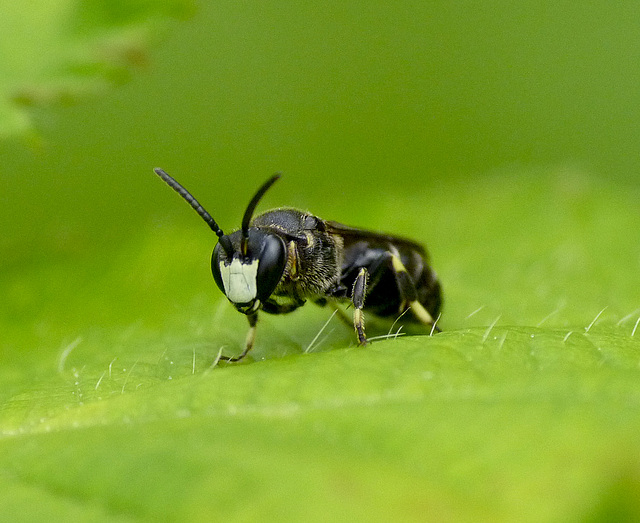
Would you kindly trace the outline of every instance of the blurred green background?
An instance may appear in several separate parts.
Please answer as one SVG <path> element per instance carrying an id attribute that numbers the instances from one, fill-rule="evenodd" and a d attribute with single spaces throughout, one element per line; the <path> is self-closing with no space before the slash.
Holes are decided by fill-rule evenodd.
<path id="1" fill-rule="evenodd" d="M 635 184 L 640 136 L 638 5 L 634 2 L 576 4 L 572 2 L 476 2 L 330 3 L 321 6 L 226 2 L 201 5 L 192 20 L 173 25 L 144 68 L 119 88 L 71 106 L 29 110 L 42 140 L 36 151 L 14 140 L 2 142 L 2 261 L 10 267 L 43 254 L 71 256 L 103 244 L 137 238 L 150 219 L 165 217 L 198 225 L 149 174 L 152 167 L 163 166 L 186 184 L 228 228 L 236 225 L 243 204 L 258 182 L 277 169 L 287 174 L 270 203 L 312 207 L 319 215 L 360 222 L 382 193 L 434 192 L 430 210 L 419 218 L 426 223 L 438 209 L 438 185 L 452 177 L 461 179 L 529 166 L 578 168 L 600 177 Z M 372 226 L 385 227 L 385 216 Z"/>
<path id="2" fill-rule="evenodd" d="M 558 198 L 562 203 L 613 185 L 623 193 L 638 190 L 637 159 L 640 151 L 637 24 L 640 17 L 635 2 L 578 4 L 567 2 L 474 3 L 470 2 L 343 3 L 292 6 L 276 3 L 219 2 L 199 6 L 190 20 L 150 29 L 153 41 L 163 40 L 151 54 L 133 44 L 134 63 L 143 63 L 124 85 L 69 104 L 27 107 L 25 112 L 35 130 L 0 142 L 2 188 L 0 204 L 2 275 L 19 274 L 33 264 L 44 266 L 94 259 L 92 269 L 102 274 L 120 248 L 131 252 L 164 227 L 176 225 L 206 244 L 214 243 L 209 230 L 152 175 L 152 168 L 160 165 L 191 190 L 227 231 L 238 226 L 243 207 L 257 185 L 275 170 L 285 172 L 283 180 L 262 206 L 290 205 L 308 209 L 322 217 L 411 236 L 428 244 L 449 292 L 463 291 L 464 282 L 447 271 L 468 258 L 467 247 L 515 241 L 481 221 L 499 221 L 511 212 L 493 204 L 521 187 L 520 179 L 545 177 L 539 199 Z M 94 11 L 83 7 L 79 35 L 97 14 L 117 23 L 121 4 L 104 1 Z M 537 206 L 525 195 L 520 210 L 526 210 L 532 227 L 566 208 Z M 477 304 L 447 300 L 447 310 L 454 315 L 459 304 L 467 315 Z M 33 302 L 25 298 L 20 314 L 29 315 L 39 307 L 36 295 Z M 14 86 L 10 94 L 37 91 L 37 79 L 30 84 Z M 619 207 L 618 194 L 603 193 L 601 205 Z M 23 48 L 13 37 L 5 45 L 5 56 Z M 580 227 L 595 215 L 575 209 Z M 532 261 L 539 247 L 534 240 L 525 256 Z M 182 258 L 209 256 L 199 250 Z M 459 198 L 459 210 L 444 203 Z M 521 236 L 534 234 L 522 222 Z M 196 286 L 212 286 L 206 275 Z M 59 71 L 44 68 L 43 79 Z M 185 282 L 186 294 L 193 291 L 194 282 Z M 517 323 L 535 321 L 526 317 L 512 319 Z"/>
<path id="3" fill-rule="evenodd" d="M 193 5 L 179 1 L 93 2 L 58 0 L 47 11 L 11 5 L 0 7 L 0 189 L 0 380 L 3 481 L 22 503 L 4 503 L 18 514 L 32 503 L 26 483 L 64 494 L 59 500 L 36 496 L 49 513 L 99 520 L 156 517 L 207 519 L 211 490 L 232 488 L 260 496 L 248 510 L 229 495 L 213 514 L 243 518 L 272 507 L 272 517 L 307 515 L 319 506 L 336 517 L 345 513 L 325 505 L 339 489 L 336 469 L 358 487 L 342 499 L 352 518 L 369 519 L 373 513 L 421 519 L 426 506 L 442 519 L 501 520 L 606 520 L 612 514 L 638 514 L 638 365 L 639 180 L 640 120 L 640 5 L 636 2 L 347 2 L 303 3 L 223 1 Z M 346 326 L 332 326 L 314 349 L 327 354 L 301 355 L 330 314 L 312 306 L 287 317 L 262 319 L 252 365 L 209 369 L 219 350 L 239 352 L 247 322 L 229 307 L 209 276 L 209 257 L 215 238 L 201 220 L 152 173 L 153 167 L 163 167 L 190 190 L 226 231 L 236 228 L 252 192 L 275 170 L 285 175 L 261 202 L 261 209 L 284 205 L 307 209 L 324 218 L 413 237 L 428 246 L 445 291 L 444 335 L 376 343 L 368 354 L 352 350 L 353 334 Z M 313 486 L 292 501 L 287 488 L 299 488 L 295 467 L 313 471 Z M 393 507 L 381 506 L 379 482 L 389 487 Z M 375 333 L 387 332 L 389 325 L 370 322 Z M 136 476 L 138 468 L 150 473 L 148 484 Z M 274 494 L 264 484 L 276 482 L 282 489 Z M 566 488 L 567 496 L 547 496 Z"/>

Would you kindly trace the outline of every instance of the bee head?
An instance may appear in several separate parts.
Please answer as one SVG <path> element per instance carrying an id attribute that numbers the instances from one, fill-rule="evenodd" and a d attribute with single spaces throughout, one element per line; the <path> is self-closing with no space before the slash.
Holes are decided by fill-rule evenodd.
<path id="1" fill-rule="evenodd" d="M 161 169 L 155 169 L 156 174 L 185 199 L 218 236 L 219 240 L 213 251 L 211 265 L 214 280 L 220 289 L 241 313 L 249 314 L 258 310 L 262 302 L 270 296 L 279 282 L 285 269 L 287 259 L 285 242 L 277 235 L 249 226 L 254 210 L 264 194 L 279 178 L 279 174 L 274 175 L 261 186 L 250 202 L 244 214 L 241 229 L 228 235 L 224 234 L 212 217 L 186 189 Z"/>
<path id="2" fill-rule="evenodd" d="M 211 262 L 213 276 L 217 285 L 238 310 L 244 313 L 255 312 L 263 301 L 269 298 L 280 280 L 284 271 L 286 263 L 286 247 L 284 241 L 276 235 L 253 228 L 249 228 L 246 238 L 242 236 L 242 231 L 237 231 L 229 236 L 233 249 L 230 253 L 226 252 L 219 242 L 214 249 Z M 246 246 L 245 255 L 242 249 L 243 242 Z"/>

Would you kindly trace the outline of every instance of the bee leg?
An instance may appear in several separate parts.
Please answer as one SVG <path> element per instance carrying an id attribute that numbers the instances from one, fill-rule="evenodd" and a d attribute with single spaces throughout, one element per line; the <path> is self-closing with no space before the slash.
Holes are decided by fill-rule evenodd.
<path id="1" fill-rule="evenodd" d="M 364 326 L 364 319 L 362 310 L 364 306 L 364 302 L 366 294 L 368 276 L 368 272 L 366 268 L 362 267 L 359 272 L 355 280 L 352 291 L 352 302 L 354 306 L 353 324 L 358 337 L 359 345 L 363 346 L 368 343 L 365 333 Z"/>
<path id="2" fill-rule="evenodd" d="M 232 362 L 237 362 L 242 360 L 248 353 L 253 347 L 255 339 L 256 328 L 258 315 L 257 312 L 247 316 L 250 328 L 247 334 L 244 351 L 239 355 L 234 357 L 224 356 L 220 356 L 220 360 Z"/>
<path id="3" fill-rule="evenodd" d="M 291 312 L 296 309 L 305 304 L 305 300 L 301 299 L 297 299 L 295 302 L 283 304 L 278 304 L 277 302 L 269 300 L 265 300 L 262 304 L 262 310 L 270 314 L 285 314 Z"/>
<path id="4" fill-rule="evenodd" d="M 337 317 L 346 325 L 349 326 L 353 326 L 353 320 L 337 305 L 339 304 L 332 304 L 332 306 L 336 312 Z"/>
<path id="5" fill-rule="evenodd" d="M 396 252 L 391 252 L 391 264 L 402 299 L 405 305 L 404 310 L 409 307 L 415 317 L 422 323 L 430 326 L 434 325 L 434 320 L 431 315 L 419 301 L 415 284 L 409 273 Z M 403 310 L 398 312 L 404 312 Z"/>
<path id="6" fill-rule="evenodd" d="M 332 299 L 330 300 L 326 298 L 320 298 L 315 300 L 315 302 L 318 306 L 323 307 L 328 305 L 334 310 L 333 314 L 337 316 L 345 325 L 350 327 L 354 324 L 352 318 L 347 315 L 338 304 Z"/>

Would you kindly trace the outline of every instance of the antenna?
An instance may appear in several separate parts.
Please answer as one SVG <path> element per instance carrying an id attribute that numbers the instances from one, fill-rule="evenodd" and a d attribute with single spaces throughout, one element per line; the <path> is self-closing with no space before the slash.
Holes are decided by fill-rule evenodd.
<path id="1" fill-rule="evenodd" d="M 233 250 L 230 241 L 217 224 L 213 218 L 202 206 L 182 185 L 160 168 L 155 168 L 154 172 L 173 189 L 186 201 L 209 226 L 215 234 L 219 237 L 219 241 L 225 251 L 230 257 L 233 252 Z"/>
<path id="2" fill-rule="evenodd" d="M 242 220 L 242 224 L 241 228 L 242 232 L 241 247 L 242 256 L 247 256 L 248 233 L 249 225 L 254 211 L 258 203 L 269 188 L 281 177 L 281 173 L 276 173 L 260 187 L 249 203 Z"/>

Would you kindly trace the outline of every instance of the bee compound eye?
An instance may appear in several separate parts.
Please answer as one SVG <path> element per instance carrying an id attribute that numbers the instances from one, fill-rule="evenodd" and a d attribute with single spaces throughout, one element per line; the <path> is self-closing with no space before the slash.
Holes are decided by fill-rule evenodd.
<path id="1" fill-rule="evenodd" d="M 265 234 L 262 239 L 261 244 L 260 253 L 258 257 L 259 261 L 257 275 L 257 297 L 262 301 L 266 300 L 272 293 L 283 275 L 286 264 L 286 247 L 284 241 L 278 236 L 271 234 Z"/>
<path id="2" fill-rule="evenodd" d="M 225 294 L 225 290 L 220 269 L 220 256 L 223 251 L 219 243 L 215 247 L 212 254 L 211 265 L 212 274 L 215 282 L 219 289 Z"/>

